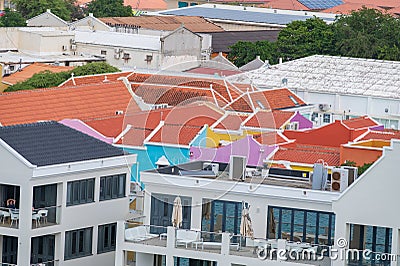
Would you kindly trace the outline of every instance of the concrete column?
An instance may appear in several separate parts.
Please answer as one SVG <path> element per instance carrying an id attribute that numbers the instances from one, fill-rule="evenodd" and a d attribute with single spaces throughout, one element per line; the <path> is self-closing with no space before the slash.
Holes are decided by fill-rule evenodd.
<path id="1" fill-rule="evenodd" d="M 282 239 L 278 239 L 277 248 L 277 261 L 282 262 L 280 261 L 285 261 L 287 260 L 286 249 L 286 240 Z"/>
<path id="2" fill-rule="evenodd" d="M 20 187 L 20 199 L 15 199 L 20 201 L 19 204 L 19 229 L 20 236 L 18 240 L 18 265 L 30 265 L 31 243 L 31 238 L 30 238 L 32 227 L 32 214 L 33 192 L 33 186 L 28 182 L 21 186 Z"/>
<path id="3" fill-rule="evenodd" d="M 175 236 L 176 231 L 174 227 L 170 226 L 167 229 L 167 247 L 168 249 L 172 249 L 175 248 L 175 244 L 176 240 L 175 242 L 176 234 Z"/>
<path id="4" fill-rule="evenodd" d="M 392 235 L 392 240 L 391 247 L 392 245 L 391 254 L 399 254 L 399 230 L 397 228 L 393 228 Z M 399 262 L 395 261 L 399 258 L 396 258 L 396 260 L 392 260 L 391 262 L 391 266 L 397 266 L 397 263 Z"/>
<path id="5" fill-rule="evenodd" d="M 192 201 L 191 220 L 191 227 L 189 227 L 193 230 L 201 230 L 202 210 L 202 197 L 200 194 L 196 194 L 192 196 Z"/>
<path id="6" fill-rule="evenodd" d="M 115 261 L 115 266 L 123 266 L 125 265 L 124 256 L 124 252 L 122 248 L 124 241 L 125 229 L 125 225 L 124 221 L 118 221 L 117 224 L 117 231 L 116 242 Z"/>
<path id="7" fill-rule="evenodd" d="M 150 223 L 151 204 L 151 193 L 150 193 L 145 189 L 144 193 L 144 197 L 143 210 L 144 210 L 143 215 L 145 216 L 144 219 L 144 224 L 149 225 Z"/>
<path id="8" fill-rule="evenodd" d="M 222 233 L 222 237 L 221 254 L 224 255 L 229 255 L 230 243 L 230 238 L 229 233 Z"/>

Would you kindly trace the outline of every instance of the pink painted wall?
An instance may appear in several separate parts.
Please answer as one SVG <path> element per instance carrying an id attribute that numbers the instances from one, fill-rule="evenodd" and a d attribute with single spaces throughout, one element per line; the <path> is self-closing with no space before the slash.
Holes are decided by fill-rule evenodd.
<path id="1" fill-rule="evenodd" d="M 104 142 L 111 144 L 113 143 L 113 138 L 111 137 L 107 137 L 103 135 L 80 120 L 78 119 L 64 119 L 60 121 L 59 122 L 59 123 L 79 131 L 83 133 L 98 139 Z"/>
<path id="2" fill-rule="evenodd" d="M 192 153 L 191 160 L 201 160 L 218 162 L 225 163 L 229 163 L 230 157 L 232 155 L 246 156 L 248 159 L 247 165 L 252 166 L 262 166 L 264 160 L 273 152 L 276 147 L 275 145 L 273 146 L 261 145 L 251 137 L 253 136 L 247 136 L 247 137 L 229 144 L 229 145 L 218 148 L 191 147 L 190 152 Z"/>

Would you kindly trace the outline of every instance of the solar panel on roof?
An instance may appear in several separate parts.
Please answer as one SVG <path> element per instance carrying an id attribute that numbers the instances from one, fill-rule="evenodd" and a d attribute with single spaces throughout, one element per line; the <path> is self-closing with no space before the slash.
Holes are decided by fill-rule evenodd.
<path id="1" fill-rule="evenodd" d="M 198 16 L 211 19 L 220 19 L 237 21 L 241 21 L 261 23 L 267 23 L 272 24 L 285 25 L 291 23 L 292 21 L 305 20 L 314 16 L 285 14 L 273 13 L 269 13 L 238 10 L 233 10 L 216 8 L 194 7 L 192 8 L 172 10 L 168 10 L 160 13 L 169 15 Z M 322 18 L 323 20 L 328 21 L 333 21 L 335 18 Z"/>
<path id="2" fill-rule="evenodd" d="M 298 0 L 300 3 L 304 5 L 310 9 L 315 10 L 321 10 L 330 8 L 343 4 L 343 1 L 341 0 Z"/>

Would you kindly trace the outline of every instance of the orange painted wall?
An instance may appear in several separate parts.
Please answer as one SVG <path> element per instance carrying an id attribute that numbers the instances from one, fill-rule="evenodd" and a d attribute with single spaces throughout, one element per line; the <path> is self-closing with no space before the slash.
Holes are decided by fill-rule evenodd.
<path id="1" fill-rule="evenodd" d="M 382 151 L 380 150 L 374 150 L 358 148 L 341 146 L 340 149 L 340 162 L 343 163 L 347 160 L 348 161 L 353 161 L 358 165 L 356 166 L 361 166 L 365 163 L 370 163 L 375 161 L 382 155 Z"/>

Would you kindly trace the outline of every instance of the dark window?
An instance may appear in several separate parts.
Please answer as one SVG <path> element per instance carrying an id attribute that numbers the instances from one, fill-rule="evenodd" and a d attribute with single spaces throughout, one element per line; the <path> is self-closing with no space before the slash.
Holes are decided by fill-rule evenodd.
<path id="1" fill-rule="evenodd" d="M 67 206 L 77 205 L 80 204 L 89 203 L 94 201 L 94 178 L 90 178 L 92 179 L 87 179 L 68 182 L 67 185 Z"/>
<path id="2" fill-rule="evenodd" d="M 151 205 L 150 222 L 151 226 L 150 231 L 152 233 L 157 233 L 157 234 L 166 232 L 166 227 L 173 225 L 171 220 L 173 209 L 173 202 L 177 196 L 175 195 L 156 194 L 152 194 L 151 199 Z M 181 228 L 186 229 L 190 229 L 191 215 L 191 205 L 192 201 L 190 197 L 181 197 L 182 207 L 182 215 L 183 215 Z"/>
<path id="3" fill-rule="evenodd" d="M 65 252 L 64 259 L 67 260 L 92 255 L 92 228 L 91 228 L 78 229 L 80 230 L 67 231 L 65 234 Z"/>
<path id="4" fill-rule="evenodd" d="M 16 265 L 17 263 L 18 243 L 18 238 L 4 235 L 3 237 L 2 246 L 2 263 L 5 264 Z"/>
<path id="5" fill-rule="evenodd" d="M 49 266 L 54 266 L 55 244 L 55 236 L 53 235 L 45 235 L 43 236 L 35 237 L 31 239 L 31 264 L 44 263 Z"/>
<path id="6" fill-rule="evenodd" d="M 101 50 L 101 55 L 106 55 L 107 53 L 107 51 L 105 50 Z"/>
<path id="7" fill-rule="evenodd" d="M 99 226 L 98 229 L 98 245 L 97 252 L 98 254 L 113 251 L 115 251 L 116 245 L 116 229 L 117 225 L 118 224 L 114 223 L 112 224 L 108 224 Z"/>
<path id="8" fill-rule="evenodd" d="M 323 122 L 326 123 L 330 123 L 331 121 L 331 115 L 329 114 L 323 114 Z"/>
<path id="9" fill-rule="evenodd" d="M 229 232 L 235 235 L 240 235 L 240 229 L 242 206 L 242 202 L 236 202 L 216 200 L 204 199 L 202 207 L 202 222 L 201 227 L 202 231 L 209 232 Z M 221 234 L 210 234 L 205 233 L 201 236 L 207 241 L 221 241 Z M 239 240 L 237 237 L 233 237 L 231 241 L 235 242 Z"/>
<path id="10" fill-rule="evenodd" d="M 126 175 L 127 174 L 122 174 L 118 175 L 101 177 L 100 180 L 100 201 L 113 199 L 125 197 Z"/>
<path id="11" fill-rule="evenodd" d="M 334 222 L 335 216 L 333 213 L 289 208 L 277 207 L 269 207 L 267 229 L 267 238 L 283 239 L 313 243 L 317 244 L 332 245 L 334 237 Z"/>

